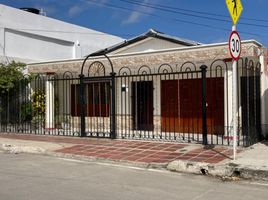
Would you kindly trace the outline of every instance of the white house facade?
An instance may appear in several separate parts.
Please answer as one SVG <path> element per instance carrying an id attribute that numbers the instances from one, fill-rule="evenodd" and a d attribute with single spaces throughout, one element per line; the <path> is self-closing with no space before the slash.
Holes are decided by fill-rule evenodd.
<path id="1" fill-rule="evenodd" d="M 83 27 L 57 20 L 52 18 L 37 14 L 14 8 L 0 4 L 0 60 L 3 62 L 9 62 L 13 60 L 25 62 L 32 62 L 67 59 L 72 59 L 81 58 L 88 54 L 118 43 L 124 40 L 119 37 L 100 32 Z"/>

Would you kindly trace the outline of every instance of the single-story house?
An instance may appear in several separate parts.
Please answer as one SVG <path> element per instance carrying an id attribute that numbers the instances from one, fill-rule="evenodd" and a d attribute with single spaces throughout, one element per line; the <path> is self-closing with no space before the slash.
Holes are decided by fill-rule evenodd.
<path id="1" fill-rule="evenodd" d="M 203 95 L 205 95 L 206 121 L 209 141 L 214 144 L 232 144 L 233 109 L 232 104 L 232 61 L 228 48 L 228 43 L 204 44 L 167 35 L 153 29 L 141 35 L 92 54 L 86 59 L 76 59 L 34 63 L 28 64 L 29 73 L 38 74 L 46 84 L 42 86 L 46 94 L 46 104 L 45 125 L 46 129 L 54 131 L 61 130 L 65 135 L 77 133 L 84 127 L 87 136 L 110 137 L 110 132 L 116 130 L 116 138 L 171 140 L 202 141 L 204 109 L 202 102 Z M 238 62 L 238 83 L 239 111 L 236 118 L 239 126 L 238 141 L 242 144 L 250 143 L 248 139 L 256 139 L 261 129 L 263 134 L 268 134 L 268 120 L 267 91 L 268 87 L 267 76 L 267 50 L 258 42 L 254 40 L 242 41 L 242 49 L 241 58 Z M 69 120 L 68 128 L 57 128 L 56 121 L 59 113 Z M 202 74 L 201 65 L 207 66 Z M 81 115 L 85 115 L 85 122 L 81 121 Z M 34 88 L 38 88 L 36 82 Z"/>

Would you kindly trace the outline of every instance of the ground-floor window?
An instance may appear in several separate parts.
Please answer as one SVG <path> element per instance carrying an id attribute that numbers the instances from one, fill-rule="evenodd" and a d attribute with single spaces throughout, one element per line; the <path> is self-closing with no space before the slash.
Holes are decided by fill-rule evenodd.
<path id="1" fill-rule="evenodd" d="M 108 82 L 91 82 L 93 83 L 89 83 L 85 84 L 85 116 L 90 117 L 108 117 L 110 112 L 110 83 Z M 80 84 L 72 84 L 71 87 L 71 115 L 74 116 L 80 116 L 80 112 L 81 108 L 80 103 Z"/>

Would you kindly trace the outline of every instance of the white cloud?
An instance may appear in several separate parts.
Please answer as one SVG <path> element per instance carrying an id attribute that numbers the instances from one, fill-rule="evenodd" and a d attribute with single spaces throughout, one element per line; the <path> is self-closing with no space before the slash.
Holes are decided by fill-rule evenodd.
<path id="1" fill-rule="evenodd" d="M 71 17 L 72 17 L 81 13 L 88 8 L 84 7 L 86 6 L 80 5 L 75 5 L 71 7 L 68 11 L 68 15 Z"/>
<path id="2" fill-rule="evenodd" d="M 88 8 L 93 6 L 97 4 L 95 4 L 94 5 L 94 1 L 80 0 L 79 3 L 76 4 L 69 8 L 71 9 L 68 10 L 68 14 L 71 18 L 72 17 L 76 15 L 78 15 L 88 9 Z M 96 0 L 96 2 L 98 5 L 99 6 L 103 6 L 101 5 L 108 1 L 106 0 Z"/>
<path id="3" fill-rule="evenodd" d="M 134 11 L 129 15 L 129 17 L 121 22 L 123 23 L 121 24 L 129 24 L 138 22 L 142 15 L 141 13 Z"/>
<path id="4" fill-rule="evenodd" d="M 153 9 L 152 8 L 140 5 L 141 6 L 137 6 L 133 8 L 138 11 L 133 11 L 128 17 L 128 18 L 122 21 L 122 25 L 123 25 L 139 22 L 144 15 L 142 12 L 149 14 L 153 12 Z M 149 0 L 144 0 L 140 3 L 143 4 L 145 4 L 149 2 Z"/>
<path id="5" fill-rule="evenodd" d="M 106 3 L 108 0 L 94 0 L 94 1 L 86 1 L 84 0 L 88 5 L 96 5 L 95 3 L 97 3 L 98 6 L 104 6 L 102 4 Z M 95 3 L 94 2 L 95 1 Z"/>

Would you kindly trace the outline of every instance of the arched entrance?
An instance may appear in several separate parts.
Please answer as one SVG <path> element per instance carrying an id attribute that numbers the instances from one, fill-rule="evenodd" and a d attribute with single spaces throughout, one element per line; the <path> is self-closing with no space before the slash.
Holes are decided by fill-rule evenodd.
<path id="1" fill-rule="evenodd" d="M 107 57 L 109 69 L 106 68 L 105 63 L 98 61 L 92 61 L 87 65 L 90 55 L 85 58 L 82 66 L 80 76 L 80 83 L 79 87 L 80 93 L 80 109 L 81 135 L 82 137 L 89 136 L 87 137 L 109 138 L 116 139 L 115 122 L 115 75 L 112 62 L 107 55 L 103 55 L 106 59 Z"/>

